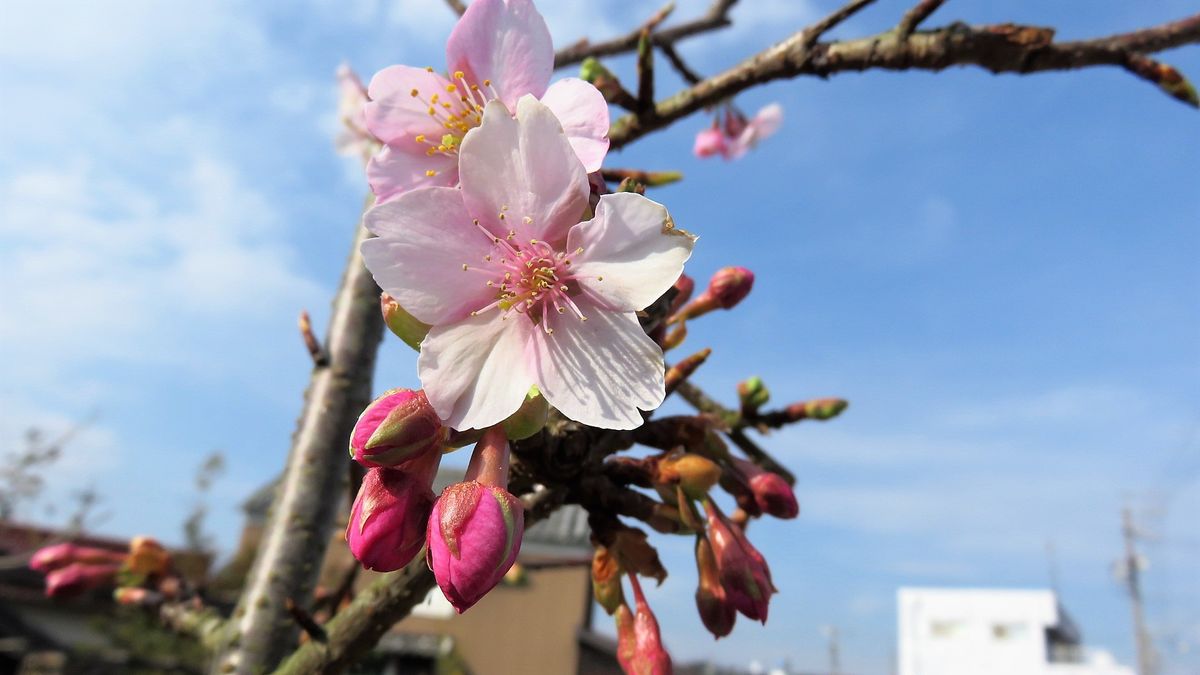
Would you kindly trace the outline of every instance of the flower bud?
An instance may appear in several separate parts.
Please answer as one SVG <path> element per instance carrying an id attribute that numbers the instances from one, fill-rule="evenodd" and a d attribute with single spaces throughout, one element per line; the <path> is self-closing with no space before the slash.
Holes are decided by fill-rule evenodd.
<path id="1" fill-rule="evenodd" d="M 694 499 L 702 499 L 721 478 L 721 469 L 715 462 L 697 454 L 682 452 L 684 453 L 672 453 L 662 458 L 658 464 L 658 483 L 679 484 L 687 497 Z"/>
<path id="2" fill-rule="evenodd" d="M 48 573 L 45 580 L 45 596 L 50 597 L 71 597 L 79 595 L 96 588 L 113 584 L 121 568 L 114 564 L 96 564 L 72 563 L 66 566 L 56 569 Z"/>
<path id="3" fill-rule="evenodd" d="M 637 675 L 670 675 L 672 671 L 672 664 L 669 654 L 663 646 L 660 630 L 655 617 L 644 597 L 640 584 L 635 575 L 630 575 L 631 584 L 635 597 L 635 613 L 633 627 L 635 647 L 631 663 L 632 669 L 627 668 L 627 672 Z"/>
<path id="4" fill-rule="evenodd" d="M 616 555 L 608 548 L 597 544 L 592 563 L 592 578 L 593 594 L 597 603 L 611 616 L 617 609 L 625 604 L 621 580 L 622 572 Z"/>
<path id="5" fill-rule="evenodd" d="M 768 402 L 770 393 L 761 378 L 757 376 L 753 376 L 737 384 L 737 390 L 742 410 L 746 412 L 753 412 Z"/>
<path id="6" fill-rule="evenodd" d="M 778 473 L 768 471 L 752 462 L 740 459 L 734 462 L 750 486 L 750 491 L 754 493 L 754 500 L 761 512 L 786 520 L 793 518 L 800 514 L 800 505 L 796 500 L 796 493 Z"/>
<path id="7" fill-rule="evenodd" d="M 547 423 L 549 412 L 549 404 L 535 387 L 531 388 L 520 408 L 502 423 L 507 438 L 514 441 L 528 438 L 541 431 Z"/>
<path id="8" fill-rule="evenodd" d="M 754 280 L 754 273 L 743 267 L 725 267 L 713 274 L 706 290 L 697 297 L 680 311 L 678 319 L 696 318 L 717 309 L 731 309 L 741 302 L 751 291 Z"/>
<path id="9" fill-rule="evenodd" d="M 667 369 L 664 380 L 664 386 L 666 394 L 672 393 L 680 384 L 694 373 L 705 362 L 712 352 L 711 348 L 705 348 L 679 361 L 679 362 Z"/>
<path id="10" fill-rule="evenodd" d="M 523 532 L 524 514 L 521 502 L 502 487 L 485 485 L 473 479 L 448 486 L 435 504 L 429 519 L 428 535 L 428 562 L 443 593 L 460 614 L 470 608 L 497 584 L 516 560 Z"/>
<path id="11" fill-rule="evenodd" d="M 447 430 L 428 401 L 423 391 L 398 388 L 390 390 L 368 405 L 357 421 L 351 435 L 350 452 L 352 457 L 365 467 L 395 466 L 419 456 L 440 451 L 446 440 Z"/>
<path id="12" fill-rule="evenodd" d="M 635 630 L 635 616 L 627 604 L 622 602 L 615 611 L 614 617 L 617 633 L 617 659 L 625 674 L 636 674 L 634 662 L 637 649 L 637 642 Z"/>
<path id="13" fill-rule="evenodd" d="M 46 573 L 67 566 L 73 563 L 96 564 L 112 564 L 119 565 L 124 563 L 127 556 L 123 553 L 92 547 L 82 546 L 67 542 L 44 547 L 35 552 L 29 562 L 29 567 L 37 572 Z"/>
<path id="14" fill-rule="evenodd" d="M 170 568 L 170 555 L 158 541 L 150 537 L 140 536 L 131 539 L 128 560 L 126 566 L 129 571 L 141 575 L 165 575 Z"/>
<path id="15" fill-rule="evenodd" d="M 392 296 L 384 292 L 380 296 L 381 308 L 385 323 L 390 331 L 412 348 L 419 351 L 421 343 L 429 331 L 431 326 L 420 321 L 407 312 Z"/>
<path id="16" fill-rule="evenodd" d="M 698 612 L 705 627 L 717 638 L 730 635 L 736 620 L 736 610 L 728 601 L 721 583 L 716 560 L 711 545 L 706 537 L 702 534 L 697 536 L 695 554 L 698 571 L 698 585 L 695 597 Z"/>
<path id="17" fill-rule="evenodd" d="M 613 77 L 612 73 L 598 60 L 593 57 L 587 57 L 580 64 L 579 78 L 589 83 L 594 84 L 597 79 L 604 77 Z"/>
<path id="18" fill-rule="evenodd" d="M 674 315 L 690 300 L 694 292 L 695 282 L 691 277 L 684 273 L 678 279 L 673 286 L 676 291 L 669 308 L 668 316 Z"/>
<path id="19" fill-rule="evenodd" d="M 701 158 L 705 158 L 719 154 L 724 155 L 728 150 L 725 136 L 719 128 L 713 127 L 709 127 L 697 133 L 694 143 L 693 152 L 696 157 Z"/>
<path id="20" fill-rule="evenodd" d="M 418 554 L 426 539 L 426 527 L 434 502 L 431 483 L 441 456 L 434 453 L 414 464 L 422 465 L 401 469 L 380 467 L 367 470 L 354 502 L 346 529 L 346 540 L 353 555 L 366 569 L 384 572 L 397 570 L 405 566 Z"/>
<path id="21" fill-rule="evenodd" d="M 662 340 L 661 348 L 666 351 L 676 348 L 684 342 L 687 336 L 687 329 L 685 323 L 679 322 L 666 334 Z"/>
<path id="22" fill-rule="evenodd" d="M 848 402 L 842 399 L 834 398 L 823 398 L 803 402 L 793 403 L 784 410 L 789 422 L 795 422 L 804 419 L 813 419 L 821 421 L 825 421 L 836 417 L 848 407 Z"/>
<path id="23" fill-rule="evenodd" d="M 765 559 L 748 541 L 739 527 L 729 521 L 712 500 L 705 500 L 704 504 L 708 518 L 708 536 L 716 560 L 722 587 L 729 602 L 741 613 L 751 619 L 766 622 L 770 597 L 775 591 Z"/>

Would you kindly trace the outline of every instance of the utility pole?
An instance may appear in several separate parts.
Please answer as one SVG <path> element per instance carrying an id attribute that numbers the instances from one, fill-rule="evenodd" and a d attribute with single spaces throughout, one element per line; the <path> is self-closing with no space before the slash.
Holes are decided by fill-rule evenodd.
<path id="1" fill-rule="evenodd" d="M 1122 530 L 1125 549 L 1124 558 L 1119 568 L 1129 594 L 1140 675 L 1156 675 L 1157 670 L 1156 665 L 1157 658 L 1146 626 L 1140 580 L 1140 574 L 1144 565 L 1144 559 L 1137 553 L 1136 542 L 1138 534 L 1130 507 L 1126 506 L 1122 512 Z"/>

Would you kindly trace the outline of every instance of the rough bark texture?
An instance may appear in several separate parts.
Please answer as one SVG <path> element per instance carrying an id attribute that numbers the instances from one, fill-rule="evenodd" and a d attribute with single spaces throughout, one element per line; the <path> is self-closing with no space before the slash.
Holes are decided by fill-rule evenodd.
<path id="1" fill-rule="evenodd" d="M 315 365 L 283 476 L 277 489 L 270 519 L 235 613 L 225 629 L 224 648 L 213 660 L 213 673 L 259 673 L 271 671 L 296 643 L 298 630 L 287 609 L 288 600 L 307 610 L 340 501 L 346 490 L 347 439 L 360 412 L 369 403 L 376 355 L 382 332 L 378 287 L 362 262 L 358 246 L 368 235 L 360 226 L 334 303 L 326 343 L 328 365 Z"/>
<path id="2" fill-rule="evenodd" d="M 1200 14 L 1153 28 L 1091 40 L 1053 43 L 1054 29 L 1010 24 L 973 26 L 957 23 L 933 30 L 918 31 L 904 37 L 896 30 L 854 40 L 808 43 L 816 27 L 802 30 L 780 43 L 715 76 L 709 78 L 658 103 L 647 115 L 626 115 L 615 122 L 610 133 L 612 147 L 619 148 L 644 135 L 665 128 L 678 119 L 733 96 L 749 88 L 771 81 L 806 75 L 825 77 L 836 73 L 862 71 L 870 69 L 939 71 L 952 66 L 976 66 L 994 73 L 1027 73 L 1076 69 L 1104 65 L 1126 67 L 1131 54 L 1151 53 L 1200 41 Z"/>

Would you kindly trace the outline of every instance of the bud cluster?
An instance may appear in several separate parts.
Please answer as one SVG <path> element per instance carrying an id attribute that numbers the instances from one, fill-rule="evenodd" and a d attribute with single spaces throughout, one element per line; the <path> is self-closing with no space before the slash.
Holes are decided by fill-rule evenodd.
<path id="1" fill-rule="evenodd" d="M 118 592 L 145 584 L 165 584 L 172 567 L 170 555 L 160 543 L 148 537 L 134 537 L 127 552 L 66 542 L 46 546 L 34 552 L 28 563 L 30 568 L 45 575 L 45 594 L 49 597 L 73 597 L 101 588 L 118 586 Z"/>

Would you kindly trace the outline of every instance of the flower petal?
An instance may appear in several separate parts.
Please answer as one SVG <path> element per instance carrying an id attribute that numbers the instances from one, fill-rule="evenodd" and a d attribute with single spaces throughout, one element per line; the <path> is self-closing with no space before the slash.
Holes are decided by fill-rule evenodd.
<path id="1" fill-rule="evenodd" d="M 522 95 L 531 94 L 538 98 L 545 92 L 553 70 L 554 52 L 551 37 L 545 22 L 530 0 L 474 0 L 450 34 L 446 49 L 449 72 L 462 71 L 472 83 L 483 87 L 484 80 L 489 80 L 500 99 L 512 110 Z"/>
<path id="2" fill-rule="evenodd" d="M 665 207 L 636 193 L 616 193 L 601 196 L 593 219 L 576 225 L 569 232 L 566 251 L 583 250 L 574 260 L 572 270 L 586 290 L 602 299 L 609 308 L 622 311 L 639 311 L 650 305 L 672 286 L 679 277 L 695 243 L 695 237 L 675 227 Z"/>
<path id="3" fill-rule="evenodd" d="M 494 310 L 452 324 L 434 327 L 423 341 L 418 361 L 419 375 L 429 401 L 446 424 L 455 429 L 484 429 L 505 419 L 518 410 L 533 383 L 526 354 L 534 329 L 527 316 Z"/>
<path id="4" fill-rule="evenodd" d="M 501 236 L 510 229 L 515 231 L 523 243 L 533 238 L 560 244 L 570 227 L 577 222 L 587 207 L 588 185 L 585 172 L 554 114 L 544 105 L 530 95 L 519 101 L 516 120 L 501 103 L 494 101 L 487 105 L 481 125 L 468 132 L 460 147 L 460 177 L 464 201 L 469 212 L 491 231 Z"/>
<path id="5" fill-rule="evenodd" d="M 587 173 L 598 171 L 609 148 L 608 134 L 610 122 L 608 103 L 595 86 L 579 78 L 566 78 L 553 83 L 540 99 L 556 116 Z"/>
<path id="6" fill-rule="evenodd" d="M 434 187 L 404 193 L 391 202 L 373 207 L 364 216 L 364 225 L 378 237 L 363 242 L 362 249 L 365 263 L 380 287 L 394 297 L 401 306 L 420 321 L 434 325 L 458 320 L 493 301 L 496 291 L 486 286 L 487 277 L 474 271 L 463 271 L 463 264 L 478 265 L 491 251 L 492 245 L 473 225 L 463 205 L 460 192 L 454 188 Z"/>
<path id="7" fill-rule="evenodd" d="M 772 103 L 759 110 L 737 137 L 730 142 L 730 158 L 735 159 L 742 157 L 751 149 L 755 148 L 758 143 L 774 134 L 782 124 L 783 114 L 782 107 L 777 103 Z"/>
<path id="8" fill-rule="evenodd" d="M 595 427 L 614 429 L 633 429 L 644 422 L 637 409 L 653 410 L 664 400 L 664 364 L 662 350 L 644 333 L 634 313 L 609 311 L 577 298 L 577 302 L 588 320 L 583 322 L 576 315 L 549 313 L 548 322 L 554 333 L 535 328 L 536 368 L 537 384 L 549 403 L 570 419 Z"/>
<path id="9" fill-rule="evenodd" d="M 404 136 L 413 136 L 424 133 L 436 140 L 441 138 L 442 126 L 429 114 L 430 100 L 435 94 L 444 95 L 449 81 L 439 74 L 422 69 L 401 65 L 394 65 L 380 71 L 372 78 L 367 91 L 370 100 L 363 109 L 368 130 L 382 142 L 387 143 Z M 413 89 L 418 92 L 417 98 L 412 95 Z"/>
<path id="10" fill-rule="evenodd" d="M 390 201 L 401 194 L 422 187 L 450 187 L 458 182 L 457 157 L 439 154 L 427 155 L 425 146 L 407 138 L 399 138 L 376 153 L 367 164 L 366 173 L 369 185 L 379 204 Z M 433 171 L 435 175 L 429 176 L 428 171 Z"/>

